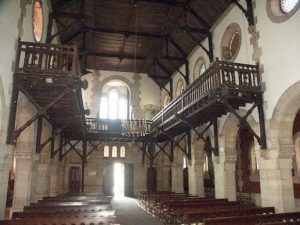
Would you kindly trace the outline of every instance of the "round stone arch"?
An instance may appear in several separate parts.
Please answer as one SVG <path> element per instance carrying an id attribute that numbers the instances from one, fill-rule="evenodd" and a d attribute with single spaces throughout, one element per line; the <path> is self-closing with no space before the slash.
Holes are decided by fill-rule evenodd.
<path id="1" fill-rule="evenodd" d="M 135 102 L 137 98 L 133 96 L 136 94 L 134 93 L 139 93 L 135 86 L 133 85 L 135 84 L 126 78 L 122 76 L 118 75 L 113 75 L 108 77 L 107 77 L 103 79 L 97 88 L 97 92 L 100 93 L 102 93 L 102 90 L 105 85 L 109 82 L 113 80 L 118 80 L 124 83 L 127 87 L 130 93 L 130 101 L 133 105 L 138 104 Z M 97 101 L 97 106 L 96 106 L 99 110 L 100 105 L 100 101 Z"/>
<path id="2" fill-rule="evenodd" d="M 220 129 L 222 130 L 220 135 L 219 142 L 219 147 L 220 145 L 219 152 L 220 154 L 224 154 L 225 157 L 231 157 L 236 158 L 237 155 L 236 150 L 236 143 L 239 129 L 239 121 L 237 117 L 233 114 L 231 113 L 226 119 L 223 125 Z M 252 115 L 248 115 L 247 121 L 252 129 L 258 134 L 259 134 L 259 129 L 258 124 L 255 119 Z M 244 116 L 247 112 L 246 110 L 242 109 L 241 109 L 237 111 L 240 116 Z M 257 146 L 258 144 L 255 138 L 254 139 Z"/>
<path id="3" fill-rule="evenodd" d="M 268 145 L 269 143 L 269 147 L 279 150 L 278 157 L 282 157 L 284 158 L 288 157 L 292 157 L 294 153 L 293 132 L 293 126 L 294 120 L 300 108 L 300 80 L 292 85 L 282 94 L 277 103 L 274 109 L 270 125 L 270 134 Z"/>

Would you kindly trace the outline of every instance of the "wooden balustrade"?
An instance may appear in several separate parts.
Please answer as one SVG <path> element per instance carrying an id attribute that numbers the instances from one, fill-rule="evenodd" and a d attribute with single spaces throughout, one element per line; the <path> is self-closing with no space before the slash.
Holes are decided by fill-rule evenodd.
<path id="1" fill-rule="evenodd" d="M 251 65 L 221 61 L 217 61 L 210 66 L 203 74 L 187 87 L 182 94 L 175 99 L 167 106 L 160 111 L 152 120 L 152 125 L 151 129 L 155 129 L 160 125 L 167 122 L 171 119 L 178 113 L 182 112 L 191 107 L 196 103 L 208 96 L 210 96 L 223 90 L 225 92 L 226 91 L 238 93 L 261 92 L 261 85 L 260 76 L 258 68 L 258 65 Z"/>
<path id="2" fill-rule="evenodd" d="M 75 46 L 56 45 L 50 44 L 39 43 L 23 42 L 19 42 L 19 45 L 16 58 L 16 65 L 15 72 L 23 74 L 27 73 L 32 74 L 57 76 L 66 75 L 71 75 L 69 74 L 80 76 L 79 71 L 78 54 L 77 47 Z"/>
<path id="3" fill-rule="evenodd" d="M 141 127 L 144 129 L 145 133 L 149 133 L 150 131 L 150 126 L 151 122 L 147 120 L 133 120 L 107 119 L 87 118 L 86 117 L 87 128 L 88 126 L 88 131 L 94 133 L 102 132 L 121 134 L 124 130 L 124 124 L 125 122 L 128 126 L 131 126 L 126 128 L 130 130 L 130 127 L 131 127 L 137 130 L 137 131 L 141 131 L 137 128 Z"/>

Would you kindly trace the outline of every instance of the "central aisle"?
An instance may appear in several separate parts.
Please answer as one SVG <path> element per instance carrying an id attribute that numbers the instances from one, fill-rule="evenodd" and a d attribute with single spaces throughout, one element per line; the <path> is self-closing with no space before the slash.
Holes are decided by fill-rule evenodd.
<path id="1" fill-rule="evenodd" d="M 114 198 L 112 201 L 112 206 L 116 211 L 117 221 L 122 225 L 163 225 L 159 220 L 153 217 L 149 214 L 142 208 L 139 205 L 137 200 L 132 198 L 123 197 L 121 198 Z"/>

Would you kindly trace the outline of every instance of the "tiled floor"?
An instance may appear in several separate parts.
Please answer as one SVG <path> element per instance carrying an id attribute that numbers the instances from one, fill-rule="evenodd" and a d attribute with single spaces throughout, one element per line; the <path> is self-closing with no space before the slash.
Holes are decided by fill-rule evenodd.
<path id="1" fill-rule="evenodd" d="M 121 225 L 163 225 L 160 221 L 153 217 L 149 214 L 142 208 L 139 205 L 137 200 L 135 199 L 123 197 L 124 198 L 114 198 L 112 201 L 112 207 L 116 210 L 117 220 Z"/>

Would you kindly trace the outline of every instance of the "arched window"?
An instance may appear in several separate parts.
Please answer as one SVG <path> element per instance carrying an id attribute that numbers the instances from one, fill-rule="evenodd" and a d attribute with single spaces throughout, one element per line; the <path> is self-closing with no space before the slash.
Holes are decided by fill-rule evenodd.
<path id="1" fill-rule="evenodd" d="M 114 158 L 118 157 L 118 151 L 117 146 L 113 146 L 112 149 L 112 157 Z"/>
<path id="2" fill-rule="evenodd" d="M 41 0 L 37 0 L 34 2 L 33 13 L 33 31 L 34 37 L 37 42 L 40 42 L 42 38 L 43 32 L 43 12 L 42 7 Z"/>
<path id="3" fill-rule="evenodd" d="M 163 107 L 166 107 L 170 102 L 170 98 L 168 94 L 165 94 L 165 95 L 163 99 Z"/>
<path id="4" fill-rule="evenodd" d="M 209 170 L 208 160 L 208 156 L 206 154 L 205 159 L 203 166 L 203 172 L 208 172 Z"/>
<path id="5" fill-rule="evenodd" d="M 202 74 L 206 71 L 206 67 L 204 58 L 203 57 L 199 57 L 199 58 L 196 63 L 195 65 L 194 72 L 194 80 L 195 80 Z"/>
<path id="6" fill-rule="evenodd" d="M 184 81 L 183 83 L 182 79 L 179 79 L 177 83 L 176 90 L 175 95 L 176 93 L 176 97 L 178 97 L 184 90 Z"/>
<path id="7" fill-rule="evenodd" d="M 120 156 L 121 158 L 125 158 L 126 156 L 126 150 L 125 146 L 121 146 L 120 149 Z"/>
<path id="8" fill-rule="evenodd" d="M 104 157 L 109 157 L 110 155 L 109 148 L 110 147 L 106 145 L 105 147 L 104 145 Z"/>
<path id="9" fill-rule="evenodd" d="M 130 115 L 129 111 L 131 110 L 129 103 L 129 91 L 126 85 L 122 82 L 117 80 L 113 80 L 104 85 L 101 95 L 100 106 L 100 115 L 99 115 L 101 119 L 129 119 Z"/>

